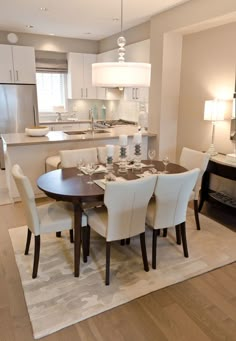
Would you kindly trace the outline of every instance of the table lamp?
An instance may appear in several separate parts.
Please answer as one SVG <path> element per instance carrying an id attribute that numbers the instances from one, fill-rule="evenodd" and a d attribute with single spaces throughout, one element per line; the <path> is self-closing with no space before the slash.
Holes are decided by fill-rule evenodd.
<path id="1" fill-rule="evenodd" d="M 224 120 L 225 105 L 225 101 L 217 99 L 213 99 L 215 100 L 209 100 L 205 101 L 204 114 L 204 120 L 212 121 L 212 135 L 211 144 L 207 152 L 209 155 L 214 156 L 218 154 L 216 150 L 215 151 L 214 143 L 215 127 L 216 121 L 220 121 Z"/>

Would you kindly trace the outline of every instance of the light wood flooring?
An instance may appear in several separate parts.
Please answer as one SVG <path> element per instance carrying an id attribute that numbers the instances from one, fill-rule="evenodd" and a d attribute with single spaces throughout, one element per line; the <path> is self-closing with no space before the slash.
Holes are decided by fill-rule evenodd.
<path id="1" fill-rule="evenodd" d="M 164 289 L 155 292 L 76 324 L 46 337 L 41 340 L 48 341 L 116 341 L 129 340 L 141 341 L 170 340 L 177 341 L 236 340 L 236 262 L 229 265 Z M 0 341 L 28 341 L 33 340 L 32 331 L 19 276 L 9 236 L 7 229 L 25 224 L 21 202 L 14 205 L 0 206 L 0 220 L 1 224 L 0 245 Z"/>

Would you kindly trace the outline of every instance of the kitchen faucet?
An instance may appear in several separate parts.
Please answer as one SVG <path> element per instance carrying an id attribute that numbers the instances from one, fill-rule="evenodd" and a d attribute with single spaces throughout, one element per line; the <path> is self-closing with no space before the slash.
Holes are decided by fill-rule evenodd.
<path id="1" fill-rule="evenodd" d="M 91 130 L 93 134 L 94 131 L 94 119 L 93 110 L 91 109 L 90 108 L 89 113 L 91 120 Z"/>

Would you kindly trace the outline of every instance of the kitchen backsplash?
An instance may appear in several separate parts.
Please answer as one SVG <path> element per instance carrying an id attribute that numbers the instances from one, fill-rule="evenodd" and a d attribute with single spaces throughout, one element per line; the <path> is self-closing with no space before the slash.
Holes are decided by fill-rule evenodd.
<path id="1" fill-rule="evenodd" d="M 68 107 L 67 112 L 61 114 L 62 119 L 68 117 L 74 117 L 80 120 L 84 120 L 89 119 L 89 110 L 94 107 L 97 114 L 97 119 L 103 119 L 101 107 L 106 106 L 106 119 L 109 120 L 123 119 L 132 121 L 137 122 L 139 113 L 140 103 L 138 102 L 126 101 L 122 99 L 118 101 L 116 100 L 72 100 L 68 99 Z M 40 113 L 40 122 L 51 121 L 56 121 L 57 113 Z"/>

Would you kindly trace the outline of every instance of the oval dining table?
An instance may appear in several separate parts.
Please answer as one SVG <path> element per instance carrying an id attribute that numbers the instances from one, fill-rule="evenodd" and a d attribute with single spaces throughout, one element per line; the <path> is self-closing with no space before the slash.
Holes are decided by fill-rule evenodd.
<path id="1" fill-rule="evenodd" d="M 94 183 L 88 185 L 89 175 L 78 176 L 78 168 L 65 168 L 63 169 L 58 169 L 44 174 L 39 177 L 37 181 L 37 185 L 47 196 L 56 200 L 71 202 L 74 210 L 74 276 L 79 278 L 80 270 L 81 237 L 81 221 L 83 208 L 82 207 L 83 203 L 103 201 L 104 195 L 104 191 L 101 187 Z M 123 177 L 127 180 L 137 179 L 140 172 L 136 173 L 130 169 L 125 173 L 120 174 L 118 171 L 118 166 L 114 164 L 114 175 Z M 160 161 L 150 161 L 141 161 L 148 166 L 142 169 L 142 171 L 147 171 L 149 167 L 154 168 L 158 171 L 163 171 L 164 167 L 163 163 Z M 170 174 L 185 172 L 185 168 L 177 164 L 169 163 L 167 170 Z M 93 179 L 96 180 L 104 178 L 105 173 L 93 173 Z"/>

